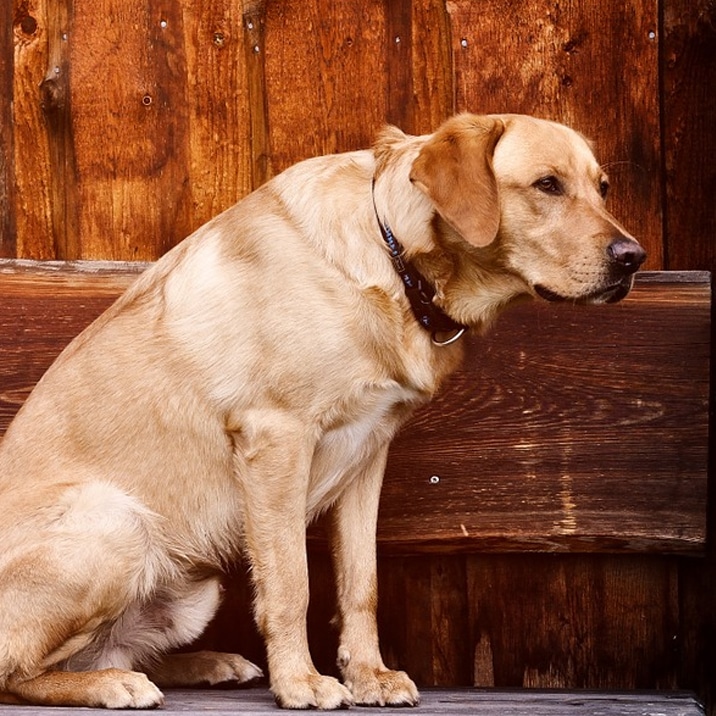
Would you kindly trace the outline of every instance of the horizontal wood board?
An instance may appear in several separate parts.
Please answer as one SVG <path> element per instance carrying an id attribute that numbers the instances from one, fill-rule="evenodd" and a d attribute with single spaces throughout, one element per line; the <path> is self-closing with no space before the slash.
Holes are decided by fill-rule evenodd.
<path id="1" fill-rule="evenodd" d="M 486 716 L 703 716 L 703 709 L 693 696 L 687 693 L 639 693 L 593 692 L 461 690 L 431 689 L 423 691 L 421 704 L 417 708 L 404 711 L 415 716 L 453 716 L 478 713 Z M 205 690 L 166 690 L 166 704 L 160 713 L 209 714 L 216 716 L 256 716 L 279 712 L 269 691 L 263 687 L 229 691 Z M 12 714 L 16 716 L 44 716 L 48 714 L 66 714 L 68 709 L 56 708 L 0 705 L 0 714 Z M 395 707 L 370 708 L 368 713 L 395 716 Z M 84 714 L 107 714 L 105 709 L 81 709 Z"/>
<path id="2" fill-rule="evenodd" d="M 699 551 L 705 542 L 709 364 L 710 284 L 708 273 L 643 273 L 631 297 L 618 306 L 589 308 L 531 302 L 504 315 L 488 335 L 470 339 L 465 364 L 431 405 L 419 412 L 394 443 L 386 474 L 378 538 L 382 551 L 402 553 L 416 550 L 547 551 Z M 116 297 L 145 265 L 104 263 L 42 264 L 0 261 L 0 355 L 0 431 L 4 429 L 32 387 L 60 350 Z"/>
<path id="3" fill-rule="evenodd" d="M 415 416 L 393 444 L 383 493 L 379 537 L 382 547 L 400 550 L 402 542 L 457 549 L 477 544 L 487 550 L 691 551 L 704 546 L 706 526 L 710 328 L 710 287 L 707 273 L 684 274 L 654 273 L 641 276 L 630 298 L 615 307 L 588 307 L 529 303 L 503 316 L 486 336 L 471 339 L 465 363 L 432 404 Z"/>

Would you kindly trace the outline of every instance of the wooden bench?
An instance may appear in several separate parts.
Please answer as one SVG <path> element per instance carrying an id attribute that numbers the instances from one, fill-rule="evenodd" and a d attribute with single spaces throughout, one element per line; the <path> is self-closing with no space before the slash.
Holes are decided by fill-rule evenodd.
<path id="1" fill-rule="evenodd" d="M 699 554 L 705 549 L 706 533 L 711 276 L 703 272 L 639 274 L 632 296 L 618 306 L 589 308 L 533 302 L 510 310 L 487 336 L 470 338 L 465 364 L 431 405 L 420 411 L 394 443 L 387 470 L 378 536 L 381 555 L 445 552 L 541 552 Z M 0 435 L 33 386 L 61 349 L 119 295 L 146 265 L 97 262 L 35 262 L 0 259 Z M 545 699 L 534 692 L 461 692 L 427 701 L 421 713 L 513 713 L 512 697 L 534 714 L 593 713 L 695 714 L 703 712 L 691 697 L 661 696 L 656 710 L 639 710 L 638 694 L 603 696 L 599 707 L 578 706 L 574 692 Z M 325 538 L 319 524 L 310 535 L 313 550 L 324 550 Z M 591 697 L 580 694 L 579 704 L 588 704 Z M 222 700 L 213 711 L 218 714 L 226 704 Z M 609 698 L 619 705 L 609 710 Z"/>

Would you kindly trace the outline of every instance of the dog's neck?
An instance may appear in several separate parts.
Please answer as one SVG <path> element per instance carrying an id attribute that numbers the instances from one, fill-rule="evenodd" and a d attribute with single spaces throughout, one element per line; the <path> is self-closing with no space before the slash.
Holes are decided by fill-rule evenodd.
<path id="1" fill-rule="evenodd" d="M 465 325 L 480 330 L 488 327 L 504 307 L 527 296 L 524 282 L 507 270 L 499 257 L 499 249 L 494 246 L 466 251 L 464 245 L 459 253 L 451 249 L 451 244 L 465 241 L 437 213 L 429 199 L 408 182 L 406 167 L 403 181 L 386 182 L 382 187 L 379 177 L 374 194 L 374 212 L 385 242 L 392 254 L 397 252 L 403 263 L 423 279 L 421 285 L 429 287 L 430 304 L 463 332 Z M 386 186 L 391 188 L 395 186 L 404 187 L 400 197 L 386 194 Z M 456 329 L 439 336 L 439 343 L 455 335 Z M 386 235 L 388 230 L 391 234 L 395 249 Z M 425 322 L 416 314 L 419 322 L 426 328 Z"/>
<path id="2" fill-rule="evenodd" d="M 434 299 L 431 303 L 457 325 L 480 329 L 489 326 L 501 309 L 526 295 L 525 283 L 503 267 L 499 257 L 499 250 L 492 246 L 485 249 L 465 249 L 464 241 L 437 213 L 431 201 L 418 189 L 411 184 L 409 178 L 410 168 L 420 148 L 419 138 L 408 138 L 398 151 L 401 155 L 383 170 L 379 163 L 373 189 L 374 211 L 382 227 L 388 226 L 398 242 L 400 254 L 425 280 L 434 290 Z M 459 251 L 451 250 L 450 244 L 463 243 Z M 397 149 L 393 146 L 394 157 Z"/>
<path id="3" fill-rule="evenodd" d="M 406 256 L 404 247 L 394 235 L 389 225 L 380 218 L 375 204 L 374 179 L 372 190 L 373 198 L 373 206 L 378 226 L 389 253 L 394 268 L 401 280 L 413 314 L 420 325 L 430 333 L 434 344 L 440 346 L 449 345 L 460 339 L 468 327 L 459 323 L 446 314 L 433 300 L 435 296 L 435 289 Z"/>

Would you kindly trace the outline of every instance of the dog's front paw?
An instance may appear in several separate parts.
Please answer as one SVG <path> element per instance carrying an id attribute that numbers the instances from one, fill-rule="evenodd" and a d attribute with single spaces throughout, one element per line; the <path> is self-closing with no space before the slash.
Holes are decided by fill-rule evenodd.
<path id="1" fill-rule="evenodd" d="M 416 706 L 420 700 L 418 689 L 405 672 L 365 667 L 353 667 L 346 676 L 346 684 L 350 690 L 356 703 L 360 705 L 388 706 Z"/>
<path id="2" fill-rule="evenodd" d="M 342 708 L 350 706 L 354 703 L 351 692 L 336 679 L 318 674 L 307 674 L 303 676 L 283 679 L 276 683 L 272 683 L 271 689 L 278 705 L 283 708 L 298 709 L 317 708 L 323 710 Z"/>

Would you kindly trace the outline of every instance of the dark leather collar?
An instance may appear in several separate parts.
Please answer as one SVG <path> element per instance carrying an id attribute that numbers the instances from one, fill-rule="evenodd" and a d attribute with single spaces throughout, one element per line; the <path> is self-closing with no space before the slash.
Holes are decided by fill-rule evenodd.
<path id="1" fill-rule="evenodd" d="M 432 334 L 433 343 L 437 345 L 448 345 L 458 340 L 468 328 L 455 321 L 433 302 L 435 294 L 435 289 L 404 255 L 404 248 L 395 237 L 387 223 L 381 221 L 378 214 L 373 193 L 373 204 L 377 222 L 384 241 L 388 249 L 393 266 L 403 282 L 405 292 L 410 304 L 413 314 L 421 326 Z M 375 184 L 374 178 L 372 188 L 373 192 Z"/>

